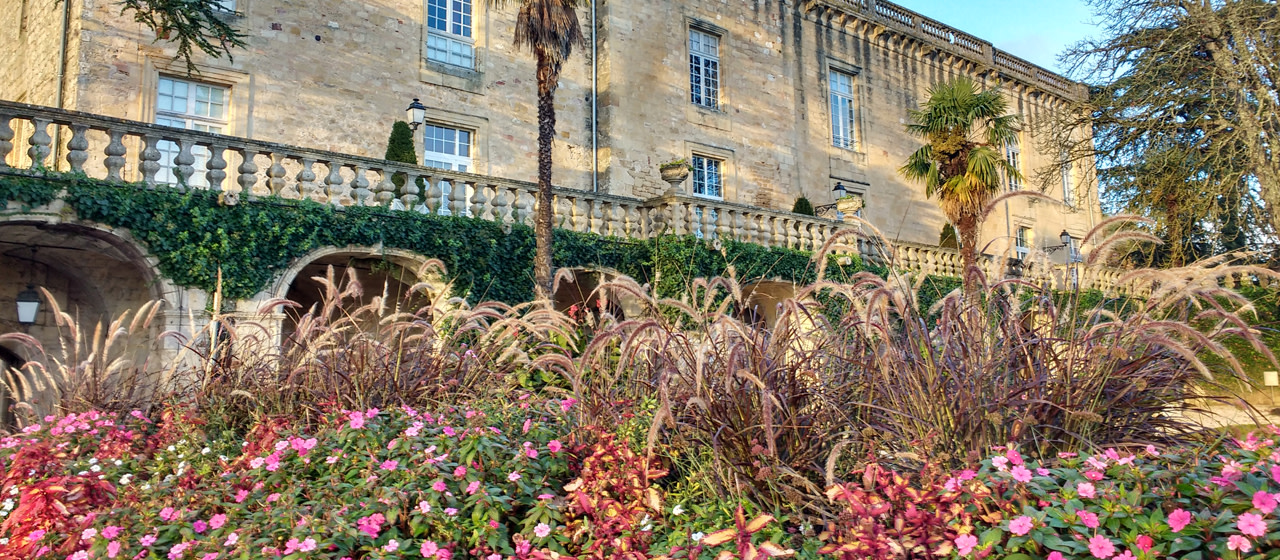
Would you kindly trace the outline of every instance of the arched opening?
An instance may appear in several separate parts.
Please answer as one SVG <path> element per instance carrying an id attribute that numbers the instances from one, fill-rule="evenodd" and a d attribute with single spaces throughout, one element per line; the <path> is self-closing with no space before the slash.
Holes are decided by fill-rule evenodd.
<path id="1" fill-rule="evenodd" d="M 622 275 L 618 271 L 606 269 L 572 269 L 574 281 L 570 282 L 561 280 L 552 298 L 556 310 L 573 315 L 580 309 L 584 312 L 598 316 L 603 312 L 607 312 L 618 320 L 641 315 L 644 305 L 629 293 L 620 293 L 614 290 L 606 294 L 597 291 L 600 285 L 612 281 Z"/>
<path id="2" fill-rule="evenodd" d="M 23 220 L 0 222 L 0 333 L 25 333 L 34 339 L 40 346 L 10 344 L 1 358 L 10 368 L 32 360 L 51 367 L 53 356 L 66 363 L 86 358 L 98 325 L 105 325 L 126 311 L 136 311 L 151 301 L 161 298 L 159 276 L 137 245 L 110 232 L 80 225 Z M 143 366 L 159 332 L 148 331 L 127 333 L 124 344 L 112 345 L 111 358 L 124 358 L 134 365 Z M 39 291 L 41 301 L 33 322 L 29 324 L 19 322 L 16 299 L 29 287 Z M 49 410 L 56 395 L 28 391 L 18 396 L 41 412 Z M 70 328 L 78 329 L 84 341 L 80 349 L 65 349 L 61 341 Z M 70 317 L 71 325 L 59 327 L 57 310 Z M 11 419 L 6 403 L 5 420 Z"/>
<path id="3" fill-rule="evenodd" d="M 739 312 L 739 318 L 759 327 L 772 328 L 776 326 L 781 311 L 778 306 L 784 301 L 790 298 L 794 298 L 798 288 L 794 283 L 777 280 L 763 280 L 757 282 L 749 283 L 742 286 L 744 306 Z"/>
<path id="4" fill-rule="evenodd" d="M 278 295 L 299 305 L 285 309 L 281 333 L 283 342 L 290 341 L 297 331 L 299 320 L 305 313 L 321 313 L 326 300 L 336 296 L 348 288 L 353 277 L 359 286 L 359 294 L 344 300 L 334 313 L 340 316 L 350 316 L 355 310 L 372 302 L 375 297 L 382 297 L 389 311 L 416 312 L 428 305 L 446 289 L 442 280 L 423 268 L 428 259 L 406 251 L 380 251 L 372 249 L 344 248 L 323 250 L 301 259 L 282 278 Z M 432 288 L 411 293 L 411 287 L 422 282 L 430 284 Z M 330 287 L 327 279 L 332 266 L 334 286 Z"/>

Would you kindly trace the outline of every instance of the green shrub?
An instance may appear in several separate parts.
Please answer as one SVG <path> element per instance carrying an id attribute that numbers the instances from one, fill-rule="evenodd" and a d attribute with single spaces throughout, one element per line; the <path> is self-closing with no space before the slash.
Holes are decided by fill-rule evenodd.
<path id="1" fill-rule="evenodd" d="M 396 121 L 390 134 L 384 159 L 388 161 L 417 165 L 418 161 L 413 132 L 408 123 L 401 121 Z M 404 186 L 407 177 L 402 173 L 397 173 L 392 175 L 392 181 L 397 188 Z"/>
<path id="2" fill-rule="evenodd" d="M 802 197 L 797 198 L 792 209 L 792 213 L 803 215 L 814 216 L 815 214 L 815 209 L 806 197 L 800 196 Z"/>

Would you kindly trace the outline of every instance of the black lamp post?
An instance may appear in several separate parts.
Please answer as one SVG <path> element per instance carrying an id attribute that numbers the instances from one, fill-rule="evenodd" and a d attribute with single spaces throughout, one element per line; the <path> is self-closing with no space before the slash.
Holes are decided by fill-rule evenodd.
<path id="1" fill-rule="evenodd" d="M 1044 248 L 1045 252 L 1050 254 L 1060 249 L 1071 246 L 1073 238 L 1066 230 L 1062 230 L 1059 237 L 1062 244 L 1054 246 L 1048 246 Z"/>
<path id="2" fill-rule="evenodd" d="M 26 289 L 18 293 L 16 297 L 18 320 L 19 324 L 25 327 L 29 327 L 35 323 L 41 301 L 39 294 L 32 285 L 28 285 Z"/>
<path id="3" fill-rule="evenodd" d="M 849 195 L 849 191 L 839 180 L 832 190 L 834 199 L 837 201 Z M 821 205 L 814 208 L 815 216 L 821 216 L 836 209 L 837 203 L 830 203 L 832 204 Z"/>
<path id="4" fill-rule="evenodd" d="M 406 115 L 411 129 L 415 131 L 425 122 L 425 117 L 426 107 L 420 103 L 419 98 L 414 98 L 412 102 L 406 110 Z"/>

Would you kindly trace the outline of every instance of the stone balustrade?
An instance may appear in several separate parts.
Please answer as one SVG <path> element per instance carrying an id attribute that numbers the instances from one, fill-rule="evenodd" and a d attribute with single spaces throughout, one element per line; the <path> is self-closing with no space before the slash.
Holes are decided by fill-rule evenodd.
<path id="1" fill-rule="evenodd" d="M 812 6 L 824 5 L 924 41 L 965 59 L 974 61 L 1025 82 L 1071 99 L 1081 98 L 1086 94 L 1084 86 L 1008 53 L 997 49 L 990 43 L 886 0 L 810 0 L 807 5 Z"/>
<path id="2" fill-rule="evenodd" d="M 535 183 L 444 170 L 216 134 L 192 131 L 0 100 L 0 173 L 41 173 L 47 170 L 78 172 L 93 178 L 152 187 L 171 177 L 179 188 L 198 188 L 221 192 L 229 205 L 271 196 L 309 200 L 338 207 L 379 206 L 398 211 L 444 214 L 532 225 L 538 191 Z M 776 247 L 815 251 L 848 223 L 679 193 L 644 199 L 555 187 L 554 214 L 556 228 L 623 238 L 648 238 L 663 234 L 692 235 L 708 240 L 729 239 Z M 962 268 L 957 251 L 921 244 L 895 243 L 892 250 L 861 235 L 843 244 L 841 252 L 857 252 L 873 264 L 934 275 L 959 276 Z M 989 278 L 1014 275 L 1063 287 L 1063 267 L 1006 267 L 989 258 L 982 261 Z M 1121 271 L 1101 271 L 1080 279 L 1085 287 L 1098 287 L 1110 292 L 1129 290 L 1116 284 Z"/>

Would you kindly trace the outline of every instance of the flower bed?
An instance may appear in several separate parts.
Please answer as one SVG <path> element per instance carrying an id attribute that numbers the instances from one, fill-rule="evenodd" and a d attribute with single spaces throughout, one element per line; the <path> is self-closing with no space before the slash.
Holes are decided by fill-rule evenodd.
<path id="1" fill-rule="evenodd" d="M 780 521 L 711 503 L 670 503 L 657 483 L 670 475 L 607 429 L 571 429 L 566 414 L 574 403 L 522 395 L 502 405 L 416 410 L 331 411 L 315 426 L 303 427 L 283 418 L 259 423 L 245 439 L 206 431 L 199 417 L 168 411 L 156 423 L 140 414 L 115 419 L 94 411 L 52 419 L 0 441 L 3 472 L 0 558 L 114 559 L 345 558 L 483 558 L 487 560 L 546 558 L 764 558 L 774 556 L 861 558 L 1002 558 L 1007 560 L 1280 558 L 1280 525 L 1275 518 L 1280 489 L 1280 455 L 1272 431 L 1205 450 L 1111 449 L 1086 458 L 1067 453 L 1046 462 L 1026 458 L 1007 448 L 971 469 L 951 473 L 927 466 L 909 477 L 872 463 L 827 489 L 829 503 L 843 512 L 811 529 L 796 518 Z"/>

